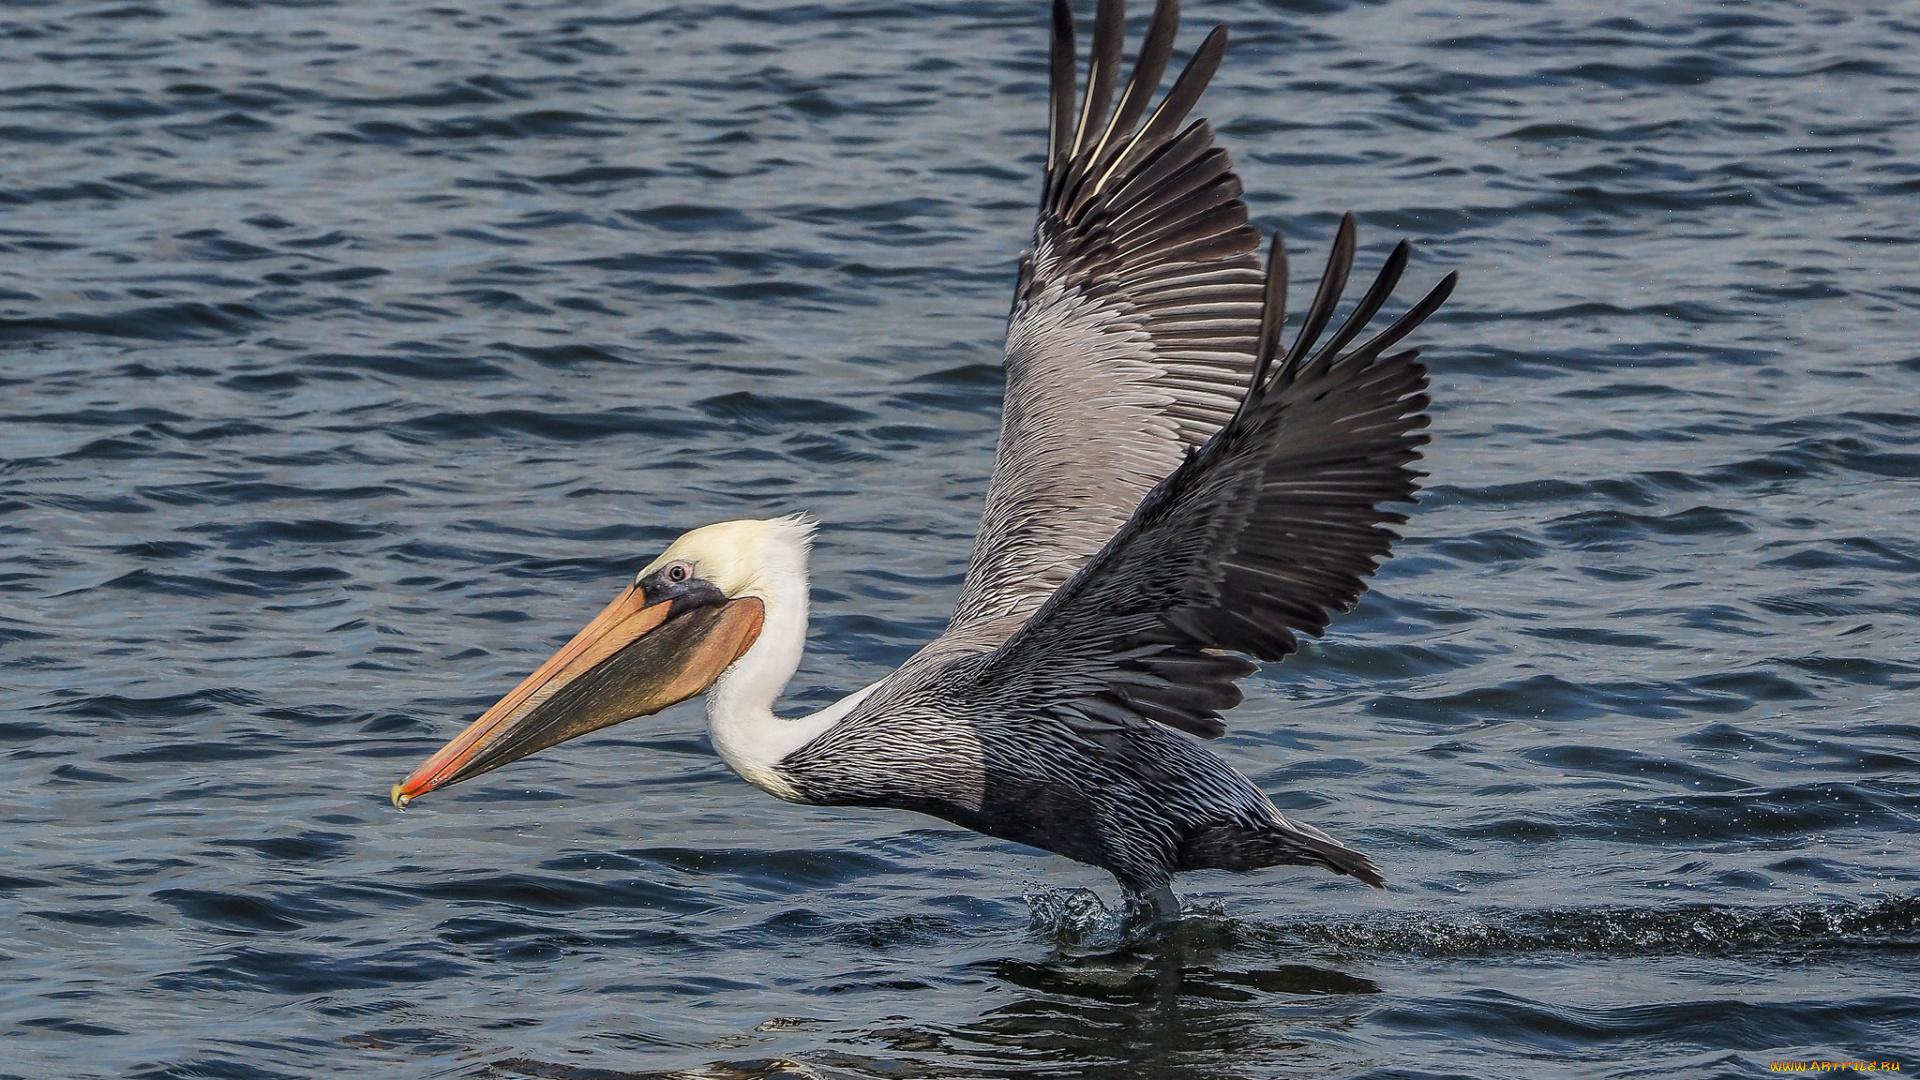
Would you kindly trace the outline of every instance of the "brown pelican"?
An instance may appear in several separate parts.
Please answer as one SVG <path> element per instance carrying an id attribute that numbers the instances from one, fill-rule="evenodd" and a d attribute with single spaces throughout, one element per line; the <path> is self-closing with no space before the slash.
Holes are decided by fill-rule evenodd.
<path id="1" fill-rule="evenodd" d="M 1353 217 L 1342 220 L 1316 295 L 1291 346 L 1282 349 L 1288 267 L 1277 234 L 1263 275 L 1239 180 L 1205 120 L 1186 120 L 1224 54 L 1225 27 L 1208 34 L 1157 107 L 1148 110 L 1173 50 L 1178 2 L 1160 0 L 1122 91 L 1122 0 L 1101 0 L 1094 25 L 1089 74 L 1076 108 L 1074 25 L 1068 0 L 1054 2 L 1049 145 L 1034 244 L 1021 263 L 1005 346 L 1006 399 L 995 466 L 969 568 L 948 629 L 890 675 L 811 716 L 782 718 L 772 708 L 800 661 L 807 627 L 810 521 L 803 517 L 712 524 L 681 536 L 562 650 L 391 791 L 396 806 L 598 728 L 653 713 L 705 691 L 712 747 L 744 779 L 786 801 L 908 809 L 1109 869 L 1135 909 L 1163 918 L 1178 914 L 1169 879 L 1178 870 L 1314 864 L 1379 887 L 1384 881 L 1367 856 L 1279 812 L 1257 787 L 1193 737 L 1214 738 L 1255 660 L 1279 661 L 1357 600 L 1406 518 L 1381 506 L 1413 498 L 1428 401 L 1418 350 L 1390 351 L 1447 298 L 1453 274 L 1370 341 L 1352 344 L 1388 300 L 1409 258 L 1404 240 L 1324 345 L 1355 255 Z"/>

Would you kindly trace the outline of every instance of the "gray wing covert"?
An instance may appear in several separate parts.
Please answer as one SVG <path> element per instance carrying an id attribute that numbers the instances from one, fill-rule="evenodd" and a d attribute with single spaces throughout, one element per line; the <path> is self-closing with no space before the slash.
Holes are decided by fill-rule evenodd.
<path id="1" fill-rule="evenodd" d="M 1413 468 L 1426 437 L 1427 376 L 1416 350 L 1386 353 L 1444 302 L 1457 279 L 1452 273 L 1376 338 L 1347 349 L 1385 304 L 1409 258 L 1405 242 L 1394 249 L 1375 282 L 1325 344 L 1315 349 L 1339 302 L 1355 253 L 1352 215 L 1343 220 L 1324 276 L 1293 347 L 1280 354 L 1287 268 L 1278 235 L 1269 267 L 1251 390 L 1225 426 L 1153 488 L 1114 537 L 997 648 L 962 658 L 937 641 L 861 705 L 866 716 L 937 709 L 948 716 L 1051 717 L 1086 734 L 1154 721 L 1208 738 L 1225 731 L 1218 713 L 1240 702 L 1236 680 L 1254 670 L 1240 655 L 1276 661 L 1296 650 L 1298 633 L 1320 635 L 1333 613 L 1351 607 L 1397 536 L 1389 527 L 1406 519 L 1382 505 L 1413 500 L 1420 474 Z"/>
<path id="2" fill-rule="evenodd" d="M 1048 161 L 1032 249 L 1022 260 L 1005 350 L 1005 405 L 996 460 L 973 555 L 947 635 L 978 649 L 998 644 L 1120 530 L 1146 493 L 1232 416 L 1248 385 L 1261 310 L 1258 232 L 1248 225 L 1239 181 L 1206 121 L 1186 119 L 1217 67 L 1226 43 L 1224 26 L 1209 33 L 1157 109 L 1147 109 L 1169 62 L 1178 21 L 1178 3 L 1160 0 L 1131 76 L 1115 104 L 1122 64 L 1123 2 L 1102 0 L 1095 21 L 1087 85 L 1075 109 L 1074 28 L 1068 0 L 1055 0 Z"/>

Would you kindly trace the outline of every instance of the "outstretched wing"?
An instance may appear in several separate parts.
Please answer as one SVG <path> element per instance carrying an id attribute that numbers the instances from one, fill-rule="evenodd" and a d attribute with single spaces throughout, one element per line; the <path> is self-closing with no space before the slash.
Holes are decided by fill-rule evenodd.
<path id="1" fill-rule="evenodd" d="M 1019 716 L 1047 713 L 1084 732 L 1154 720 L 1208 738 L 1225 731 L 1218 713 L 1241 700 L 1235 682 L 1254 666 L 1225 650 L 1274 661 L 1295 651 L 1298 633 L 1320 635 L 1332 614 L 1351 607 L 1397 536 L 1389 527 L 1406 519 L 1382 504 L 1412 500 L 1420 474 L 1412 468 L 1425 441 L 1427 373 L 1415 350 L 1387 353 L 1445 301 L 1457 278 L 1452 274 L 1375 338 L 1347 349 L 1386 302 L 1407 262 L 1407 244 L 1396 246 L 1373 285 L 1325 345 L 1315 348 L 1338 304 L 1355 253 L 1352 215 L 1344 218 L 1315 300 L 1292 347 L 1279 356 L 1287 271 L 1280 239 L 1275 236 L 1251 387 L 1227 425 L 1154 488 L 1109 543 L 995 650 L 970 656 L 934 646 L 877 688 L 856 712 L 876 716 L 938 704 L 950 715 Z"/>
<path id="2" fill-rule="evenodd" d="M 998 452 L 973 554 L 947 638 L 980 650 L 998 644 L 1112 538 L 1148 491 L 1232 417 L 1251 376 L 1261 308 L 1257 231 L 1249 226 L 1240 183 L 1206 120 L 1186 120 L 1221 60 L 1227 31 L 1214 28 L 1156 109 L 1147 111 L 1171 55 L 1179 15 L 1177 0 L 1159 0 L 1130 80 L 1114 104 L 1123 58 L 1124 3 L 1102 0 L 1096 16 L 1087 86 L 1076 111 L 1073 15 L 1068 0 L 1054 0 L 1048 161 L 1032 248 L 1022 260 L 1005 351 L 1006 391 Z"/>

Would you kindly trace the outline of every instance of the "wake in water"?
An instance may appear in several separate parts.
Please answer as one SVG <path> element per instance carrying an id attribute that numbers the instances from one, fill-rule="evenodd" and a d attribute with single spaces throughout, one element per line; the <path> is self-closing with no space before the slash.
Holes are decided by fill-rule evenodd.
<path id="1" fill-rule="evenodd" d="M 1920 946 L 1920 895 L 1868 902 L 1747 907 L 1703 904 L 1664 908 L 1550 908 L 1518 911 L 1490 910 L 1458 914 L 1374 915 L 1350 920 L 1263 923 L 1230 919 L 1221 905 L 1182 904 L 1182 937 L 1203 926 L 1245 946 L 1335 950 L 1341 953 L 1438 957 L 1541 952 L 1626 955 L 1769 953 L 1798 956 L 1843 950 L 1912 949 Z M 1064 951 L 1086 953 L 1125 951 L 1160 939 L 1170 932 L 1106 904 L 1093 890 L 1031 887 L 1022 894 L 1030 909 L 1030 931 Z"/>
<path id="2" fill-rule="evenodd" d="M 1553 952 L 1614 955 L 1768 953 L 1798 956 L 1850 949 L 1910 949 L 1920 945 L 1920 897 L 1893 897 L 1873 902 L 1747 907 L 1703 904 L 1664 908 L 1550 908 L 1522 911 L 1494 911 L 1456 916 L 1401 915 L 1350 922 L 1324 922 L 1242 927 L 1247 939 L 1299 946 L 1332 947 L 1341 951 L 1445 957 L 1497 953 Z"/>

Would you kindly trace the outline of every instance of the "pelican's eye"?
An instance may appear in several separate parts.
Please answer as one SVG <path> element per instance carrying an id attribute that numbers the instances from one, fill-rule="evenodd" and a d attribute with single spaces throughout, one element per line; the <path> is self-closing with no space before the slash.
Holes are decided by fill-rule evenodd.
<path id="1" fill-rule="evenodd" d="M 692 568 L 690 564 L 683 561 L 671 563 L 663 570 L 666 581 L 673 584 L 679 584 L 688 581 L 692 576 Z"/>

